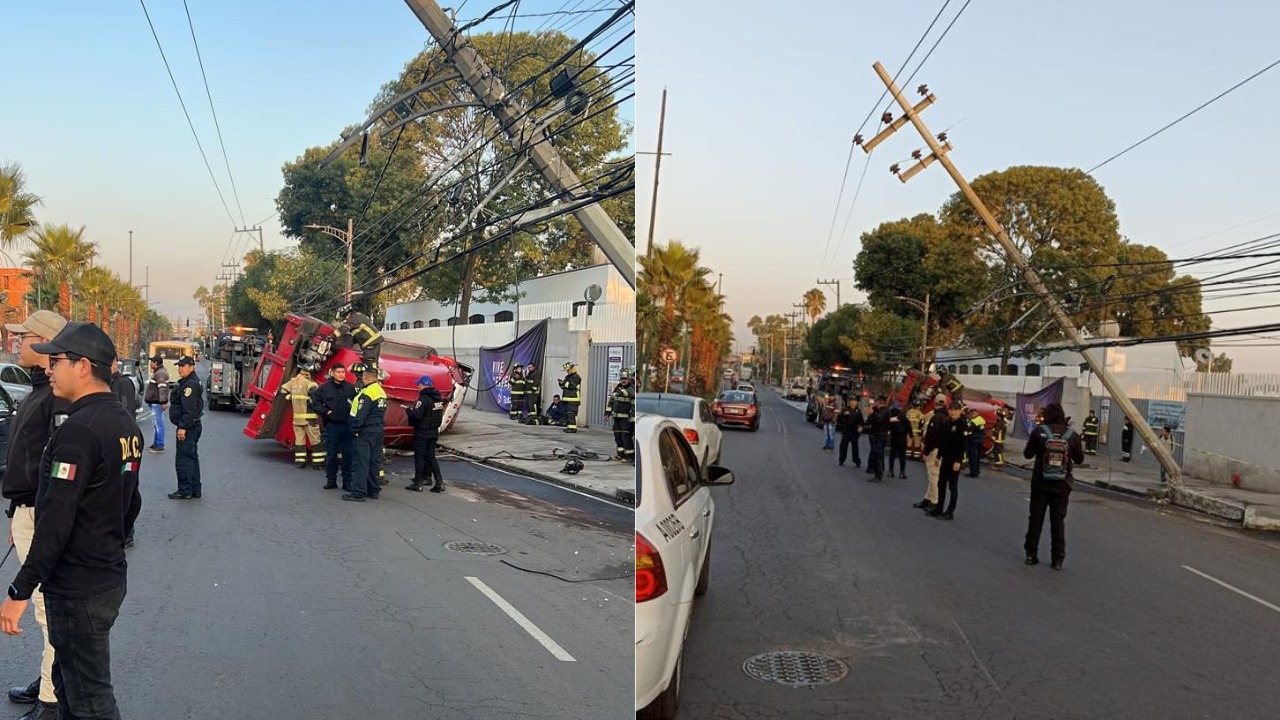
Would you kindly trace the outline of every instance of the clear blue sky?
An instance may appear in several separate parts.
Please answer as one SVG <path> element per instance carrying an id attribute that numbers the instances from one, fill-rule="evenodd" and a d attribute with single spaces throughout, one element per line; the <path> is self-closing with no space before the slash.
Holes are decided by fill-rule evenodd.
<path id="1" fill-rule="evenodd" d="M 843 278 L 842 300 L 858 299 L 851 282 L 859 235 L 882 221 L 936 210 L 956 188 L 936 164 L 904 186 L 886 170 L 921 144 L 909 127 L 876 151 L 843 242 L 837 225 L 831 260 L 821 263 L 850 139 L 884 88 L 870 66 L 879 59 L 894 73 L 943 1 L 775 3 L 649 0 L 639 41 L 638 147 L 654 150 L 661 90 L 669 90 L 665 144 L 656 235 L 700 246 L 707 265 L 721 273 L 736 334 L 744 349 L 753 341 L 744 324 L 752 315 L 787 312 L 818 276 Z M 1015 0 L 974 0 L 911 85 L 927 82 L 939 101 L 924 116 L 935 132 L 951 126 L 952 159 L 968 177 L 1021 164 L 1090 167 L 1279 58 L 1274 32 L 1280 25 L 1280 4 L 1265 2 L 1019 2 Z M 1183 257 L 1280 230 L 1280 184 L 1274 179 L 1280 154 L 1272 133 L 1280 106 L 1280 68 L 1276 68 L 1156 139 L 1095 173 L 1117 206 L 1123 235 Z M 1280 349 L 1226 349 L 1240 370 L 1274 371 Z M 643 156 L 638 179 L 638 238 L 647 236 L 653 156 Z M 1280 316 L 1274 309 L 1221 315 L 1214 327 L 1260 324 Z M 866 154 L 856 151 L 844 208 L 862 171 Z M 1235 306 L 1280 303 L 1278 293 L 1236 300 Z M 934 37 L 964 2 L 953 0 Z M 1208 311 L 1233 306 L 1226 300 L 1206 304 Z M 1271 215 L 1276 216 L 1226 232 L 1218 231 Z"/>
<path id="2" fill-rule="evenodd" d="M 0 73 L 0 96 L 6 99 L 0 118 L 0 161 L 18 161 L 27 173 L 30 189 L 44 197 L 40 220 L 87 226 L 87 237 L 99 244 L 104 263 L 128 278 L 128 230 L 134 230 L 134 283 L 144 283 L 144 267 L 150 265 L 150 298 L 161 312 L 184 316 L 199 313 L 190 293 L 199 285 L 213 285 L 222 263 L 250 248 L 248 235 L 231 242 L 233 225 L 221 205 L 184 118 L 139 3 L 75 0 L 69 3 L 8 3 L 3 12 L 8 72 Z M 406 62 L 424 47 L 429 35 L 402 0 L 273 0 L 269 2 L 188 0 L 245 219 L 250 225 L 272 215 L 281 182 L 281 167 L 308 147 L 334 141 L 345 126 L 361 121 L 380 86 L 396 77 Z M 225 169 L 181 0 L 148 0 L 147 7 L 216 176 L 238 225 L 240 218 Z M 579 38 L 609 15 L 599 14 L 517 19 L 517 29 L 533 29 L 545 23 Z M 460 23 L 477 17 L 499 3 L 495 0 L 455 0 Z M 523 0 L 520 15 L 556 11 L 566 4 L 550 0 Z M 267 250 L 289 246 L 273 218 L 264 223 Z M 509 11 L 504 11 L 475 31 L 500 31 Z M 578 9 L 616 9 L 616 1 L 586 0 Z M 621 116 L 634 120 L 634 105 L 622 106 Z"/>

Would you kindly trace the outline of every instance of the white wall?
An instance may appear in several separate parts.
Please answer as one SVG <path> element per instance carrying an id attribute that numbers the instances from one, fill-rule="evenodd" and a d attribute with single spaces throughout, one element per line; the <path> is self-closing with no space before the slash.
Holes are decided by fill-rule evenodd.
<path id="1" fill-rule="evenodd" d="M 567 308 L 574 303 L 584 301 L 585 290 L 592 284 L 599 285 L 604 292 L 597 304 L 635 304 L 635 294 L 612 265 L 597 265 L 591 267 L 538 277 L 519 284 L 521 320 L 525 318 L 525 306 L 549 303 L 564 303 Z M 438 320 L 443 325 L 455 314 L 453 303 L 441 303 L 431 299 L 395 305 L 388 309 L 382 325 L 421 321 L 425 324 L 432 320 Z M 484 315 L 487 322 L 492 322 L 495 315 L 501 311 L 516 312 L 517 306 L 515 302 L 498 304 L 471 302 L 467 315 Z M 567 312 L 560 317 L 569 317 Z"/>
<path id="2" fill-rule="evenodd" d="M 1280 398 L 1236 397 L 1189 393 L 1187 399 L 1184 469 L 1189 475 L 1208 480 L 1215 484 L 1230 485 L 1232 472 L 1239 474 L 1242 487 L 1267 492 L 1280 492 L 1280 443 L 1276 442 L 1276 428 L 1280 426 Z"/>

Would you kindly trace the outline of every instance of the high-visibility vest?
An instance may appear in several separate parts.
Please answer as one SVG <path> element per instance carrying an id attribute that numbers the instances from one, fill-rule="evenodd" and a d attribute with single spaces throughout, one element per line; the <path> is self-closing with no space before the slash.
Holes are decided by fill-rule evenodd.
<path id="1" fill-rule="evenodd" d="M 580 398 L 580 391 L 581 377 L 575 372 L 567 375 L 563 382 L 563 387 L 562 400 L 568 402 L 577 402 Z"/>

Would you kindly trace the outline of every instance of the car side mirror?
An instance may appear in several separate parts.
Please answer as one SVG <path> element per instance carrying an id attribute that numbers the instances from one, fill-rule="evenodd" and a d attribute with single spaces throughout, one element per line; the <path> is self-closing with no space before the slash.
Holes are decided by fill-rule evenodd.
<path id="1" fill-rule="evenodd" d="M 706 471 L 706 485 L 731 485 L 734 481 L 734 477 L 732 471 L 722 466 L 713 464 L 709 466 Z"/>

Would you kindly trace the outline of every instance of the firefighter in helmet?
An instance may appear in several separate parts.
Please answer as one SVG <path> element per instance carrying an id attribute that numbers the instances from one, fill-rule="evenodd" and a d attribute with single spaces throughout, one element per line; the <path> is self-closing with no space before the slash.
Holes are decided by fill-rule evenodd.
<path id="1" fill-rule="evenodd" d="M 522 421 L 522 417 L 526 387 L 526 381 L 524 377 L 523 366 L 517 363 L 512 368 L 509 380 L 509 419 L 516 421 Z"/>
<path id="2" fill-rule="evenodd" d="M 541 424 L 541 400 L 542 390 L 540 380 L 537 374 L 536 365 L 531 362 L 525 367 L 525 386 L 524 403 L 525 423 L 536 425 Z"/>
<path id="3" fill-rule="evenodd" d="M 338 348 L 349 348 L 357 346 L 361 349 L 362 359 L 365 363 L 376 367 L 378 364 L 383 337 L 375 327 L 373 321 L 365 314 L 357 310 L 353 304 L 349 303 L 338 310 L 338 314 L 341 321 L 335 332 Z"/>
<path id="4" fill-rule="evenodd" d="M 565 433 L 577 433 L 577 416 L 579 405 L 581 401 L 581 387 L 582 379 L 578 373 L 576 364 L 572 362 L 567 362 L 561 365 L 567 376 L 557 382 L 562 390 L 562 401 L 565 407 Z"/>
<path id="5" fill-rule="evenodd" d="M 631 374 L 629 369 L 624 368 L 621 372 L 619 383 L 614 389 L 606 409 L 605 416 L 606 420 L 612 418 L 617 453 L 615 459 L 627 461 L 634 461 L 634 453 L 631 435 L 631 424 L 634 411 L 635 397 L 634 390 L 631 386 Z"/>
<path id="6" fill-rule="evenodd" d="M 300 366 L 297 374 L 288 382 L 281 386 L 280 393 L 292 406 L 294 444 L 293 442 L 295 464 L 299 468 L 305 468 L 308 460 L 308 445 L 310 445 L 310 457 L 313 468 L 319 469 L 324 466 L 325 450 L 320 433 L 318 417 L 313 408 L 312 397 L 319 387 L 313 378 L 319 369 L 313 364 L 307 363 Z"/>

